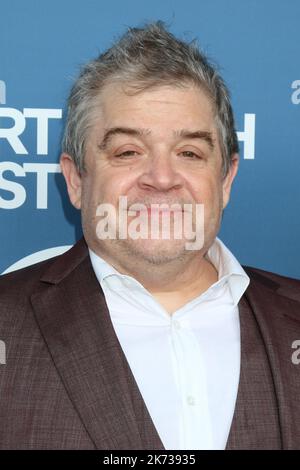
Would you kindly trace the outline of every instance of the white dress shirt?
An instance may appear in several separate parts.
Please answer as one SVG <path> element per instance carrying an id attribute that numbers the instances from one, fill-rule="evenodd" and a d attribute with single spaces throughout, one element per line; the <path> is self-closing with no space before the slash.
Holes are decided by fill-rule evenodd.
<path id="1" fill-rule="evenodd" d="M 236 259 L 217 237 L 206 255 L 218 272 L 218 280 L 203 293 L 170 315 L 146 289 L 133 277 L 121 274 L 109 264 L 90 250 L 90 256 L 93 268 L 104 293 L 115 331 L 156 429 L 165 448 L 169 450 L 225 449 L 233 416 L 238 388 L 240 368 L 240 336 L 238 303 L 249 283 L 249 278 Z"/>

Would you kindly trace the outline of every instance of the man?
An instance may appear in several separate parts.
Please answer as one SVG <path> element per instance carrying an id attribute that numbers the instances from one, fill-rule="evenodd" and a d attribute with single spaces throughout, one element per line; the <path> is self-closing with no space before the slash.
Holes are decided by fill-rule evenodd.
<path id="1" fill-rule="evenodd" d="M 71 91 L 61 164 L 71 203 L 81 211 L 84 238 L 62 256 L 2 277 L 0 285 L 1 338 L 6 344 L 7 360 L 0 370 L 0 448 L 27 449 L 288 449 L 300 447 L 300 370 L 292 359 L 294 342 L 300 337 L 300 282 L 255 269 L 243 269 L 232 254 L 216 236 L 238 167 L 238 146 L 227 88 L 219 75 L 195 46 L 178 40 L 158 22 L 142 28 L 131 29 L 110 49 L 85 67 Z"/>

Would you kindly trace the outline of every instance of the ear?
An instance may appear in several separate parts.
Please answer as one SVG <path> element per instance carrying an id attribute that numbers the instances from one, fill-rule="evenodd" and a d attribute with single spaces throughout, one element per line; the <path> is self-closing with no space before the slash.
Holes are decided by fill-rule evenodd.
<path id="1" fill-rule="evenodd" d="M 80 209 L 81 207 L 81 198 L 82 180 L 77 168 L 72 158 L 68 154 L 64 153 L 61 156 L 60 162 L 61 170 L 65 179 L 69 196 L 71 202 L 75 208 Z"/>
<path id="2" fill-rule="evenodd" d="M 223 181 L 223 209 L 226 207 L 229 201 L 232 184 L 235 177 L 237 173 L 239 164 L 239 155 L 237 154 L 233 154 L 231 158 L 231 161 L 229 170 L 226 176 Z"/>

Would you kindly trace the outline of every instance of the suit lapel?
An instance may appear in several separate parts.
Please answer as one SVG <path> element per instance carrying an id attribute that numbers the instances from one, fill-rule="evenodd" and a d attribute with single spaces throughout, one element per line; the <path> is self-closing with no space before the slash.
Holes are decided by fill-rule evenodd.
<path id="1" fill-rule="evenodd" d="M 279 415 L 279 419 L 283 449 L 294 449 L 300 447 L 300 402 L 299 398 L 300 394 L 300 382 L 299 378 L 300 370 L 300 366 L 293 363 L 292 358 L 293 350 L 292 345 L 295 340 L 300 339 L 300 302 L 293 300 L 282 295 L 265 287 L 260 282 L 254 282 L 247 296 L 249 304 L 254 314 L 260 329 L 267 353 L 274 384 L 278 405 Z"/>
<path id="2" fill-rule="evenodd" d="M 246 298 L 242 298 L 239 305 L 240 326 L 241 334 L 241 360 L 240 377 L 237 397 L 234 414 L 226 449 L 231 450 L 246 449 L 250 450 L 269 449 L 279 449 L 281 445 L 280 435 L 278 423 L 278 413 L 272 378 L 264 345 L 254 317 L 248 304 Z"/>
<path id="3" fill-rule="evenodd" d="M 142 398 L 112 326 L 104 296 L 92 269 L 85 244 L 81 242 L 53 264 L 43 277 L 39 290 L 33 294 L 31 299 L 36 318 L 62 381 L 69 396 L 96 448 L 101 449 L 164 449 L 162 445 Z"/>
<path id="4" fill-rule="evenodd" d="M 293 364 L 291 358 L 293 351 L 291 347 L 294 340 L 300 338 L 299 302 L 277 294 L 273 281 L 267 285 L 253 278 L 246 292 L 239 305 L 241 330 L 241 373 L 237 401 L 231 429 L 226 449 L 266 449 L 279 448 L 288 449 L 299 448 L 300 442 L 300 430 L 299 425 L 300 405 L 299 399 L 300 393 L 299 366 Z"/>

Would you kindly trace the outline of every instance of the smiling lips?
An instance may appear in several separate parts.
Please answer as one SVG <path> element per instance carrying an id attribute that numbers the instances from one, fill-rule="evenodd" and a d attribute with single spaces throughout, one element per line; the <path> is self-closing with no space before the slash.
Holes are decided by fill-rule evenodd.
<path id="1" fill-rule="evenodd" d="M 147 215 L 157 214 L 161 214 L 178 213 L 182 213 L 183 211 L 182 209 L 164 208 L 150 207 L 152 208 L 149 208 L 143 209 L 138 212 L 142 213 L 146 212 L 149 214 Z"/>

